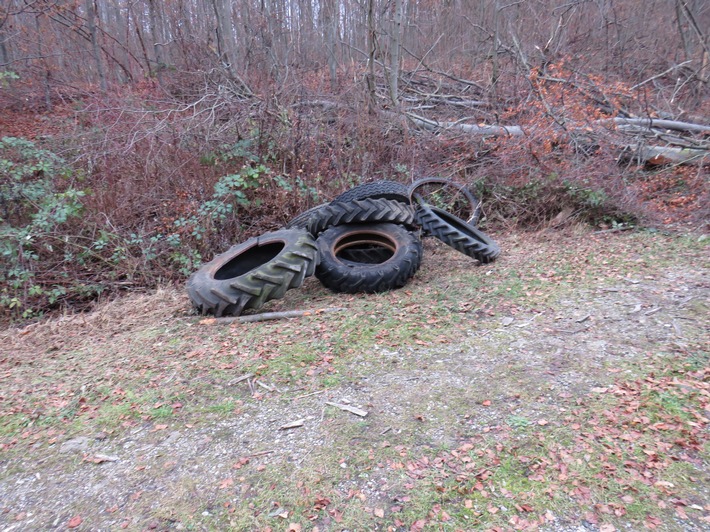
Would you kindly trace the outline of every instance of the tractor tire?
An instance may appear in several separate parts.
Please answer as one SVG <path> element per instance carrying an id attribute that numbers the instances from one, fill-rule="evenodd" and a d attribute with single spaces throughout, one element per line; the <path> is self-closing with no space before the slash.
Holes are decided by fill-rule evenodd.
<path id="1" fill-rule="evenodd" d="M 342 202 L 347 202 L 369 198 L 393 200 L 408 204 L 410 203 L 408 187 L 400 183 L 387 180 L 382 180 L 364 184 L 352 188 L 335 197 L 331 203 Z"/>
<path id="2" fill-rule="evenodd" d="M 467 205 L 464 217 L 463 212 L 455 211 L 439 204 L 439 207 L 455 215 L 459 218 L 464 220 L 471 225 L 477 226 L 482 213 L 482 204 L 471 192 L 465 185 L 462 185 L 445 178 L 433 177 L 427 177 L 418 180 L 411 184 L 408 189 L 409 198 L 412 203 L 416 200 L 421 202 L 421 194 L 428 186 L 432 185 L 441 189 L 449 188 L 455 191 L 454 196 L 458 204 Z M 433 203 L 423 198 L 428 204 Z"/>
<path id="3" fill-rule="evenodd" d="M 410 205 L 396 201 L 378 198 L 366 198 L 361 200 L 355 200 L 344 202 L 333 202 L 323 207 L 310 217 L 307 228 L 312 235 L 316 237 L 330 227 L 347 224 L 364 223 L 394 223 L 414 228 L 415 222 L 415 211 Z"/>
<path id="4" fill-rule="evenodd" d="M 318 215 L 321 209 L 328 206 L 328 203 L 325 203 L 309 209 L 299 214 L 289 221 L 283 228 L 307 228 L 312 217 Z"/>
<path id="5" fill-rule="evenodd" d="M 402 287 L 409 281 L 420 267 L 422 258 L 422 244 L 418 236 L 400 225 L 388 223 L 372 224 L 342 225 L 331 227 L 321 234 L 316 241 L 321 261 L 316 270 L 316 277 L 328 288 L 336 292 L 349 293 L 371 293 L 382 292 Z M 357 261 L 357 253 L 362 250 L 368 251 L 366 261 Z M 372 252 L 378 249 L 384 252 L 377 255 Z M 353 261 L 352 252 L 356 255 Z"/>
<path id="6" fill-rule="evenodd" d="M 472 225 L 443 210 L 423 203 L 418 206 L 416 213 L 417 221 L 426 233 L 435 237 L 456 250 L 483 263 L 489 263 L 493 261 L 500 255 L 501 249 L 490 237 Z"/>
<path id="7" fill-rule="evenodd" d="M 318 262 L 318 252 L 314 238 L 305 229 L 283 229 L 252 238 L 233 247 L 204 265 L 189 278 L 186 289 L 194 307 L 202 314 L 212 314 L 217 317 L 224 315 L 238 316 L 246 309 L 259 309 L 269 300 L 282 298 L 288 289 L 299 287 L 306 277 L 313 274 Z"/>

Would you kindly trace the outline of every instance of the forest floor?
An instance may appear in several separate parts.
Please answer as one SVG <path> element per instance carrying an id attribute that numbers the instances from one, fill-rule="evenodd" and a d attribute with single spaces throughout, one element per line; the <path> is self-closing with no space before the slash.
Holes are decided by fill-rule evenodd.
<path id="1" fill-rule="evenodd" d="M 422 269 L 404 289 L 377 295 L 333 295 L 312 278 L 263 310 L 343 308 L 290 320 L 226 325 L 192 315 L 185 291 L 172 288 L 100 303 L 91 313 L 58 317 L 0 333 L 0 530 L 53 529 L 100 530 L 555 530 L 707 530 L 710 526 L 710 371 L 708 343 L 709 240 L 701 235 L 651 232 L 595 233 L 580 228 L 559 232 L 493 234 L 504 250 L 498 262 L 485 266 L 427 239 Z"/>

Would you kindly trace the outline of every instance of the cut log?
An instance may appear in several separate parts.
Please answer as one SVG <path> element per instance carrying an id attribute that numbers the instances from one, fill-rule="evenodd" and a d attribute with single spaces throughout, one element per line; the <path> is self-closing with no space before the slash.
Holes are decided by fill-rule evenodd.
<path id="1" fill-rule="evenodd" d="M 710 126 L 685 122 L 671 120 L 648 118 L 632 118 L 616 117 L 612 119 L 603 120 L 600 122 L 612 122 L 617 125 L 625 126 L 633 126 L 646 129 L 654 128 L 679 131 L 684 131 L 694 133 L 706 133 L 710 134 Z"/>
<path id="2" fill-rule="evenodd" d="M 628 148 L 627 151 L 633 152 L 633 158 L 639 162 L 654 165 L 677 164 L 689 164 L 699 166 L 706 166 L 710 165 L 710 151 L 675 147 L 647 146 L 643 146 L 638 148 Z"/>
<path id="3" fill-rule="evenodd" d="M 466 124 L 455 122 L 438 121 L 419 116 L 413 113 L 405 113 L 408 118 L 417 125 L 431 131 L 443 129 L 447 130 L 456 129 L 473 134 L 493 136 L 523 136 L 524 134 L 522 127 L 518 126 L 477 125 Z"/>

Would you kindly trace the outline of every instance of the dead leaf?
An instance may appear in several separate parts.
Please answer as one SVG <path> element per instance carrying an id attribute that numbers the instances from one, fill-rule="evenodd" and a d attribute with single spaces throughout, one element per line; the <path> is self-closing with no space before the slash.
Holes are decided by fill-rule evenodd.
<path id="1" fill-rule="evenodd" d="M 412 524 L 410 528 L 410 532 L 421 532 L 427 524 L 427 520 L 421 519 L 416 521 Z"/>
<path id="2" fill-rule="evenodd" d="M 545 419 L 541 419 L 536 423 L 541 426 L 545 426 L 549 424 L 549 422 Z"/>
<path id="3" fill-rule="evenodd" d="M 220 483 L 219 488 L 220 489 L 226 489 L 233 485 L 235 481 L 231 478 L 227 478 Z"/>
<path id="4" fill-rule="evenodd" d="M 289 525 L 288 532 L 301 532 L 302 530 L 302 528 L 300 524 L 296 523 L 290 523 Z"/>
<path id="5" fill-rule="evenodd" d="M 375 508 L 374 511 L 374 515 L 379 518 L 383 518 L 384 516 L 384 509 L 380 508 Z"/>
<path id="6" fill-rule="evenodd" d="M 490 400 L 486 400 L 482 402 L 482 405 L 487 407 L 490 406 L 491 406 L 492 402 Z"/>

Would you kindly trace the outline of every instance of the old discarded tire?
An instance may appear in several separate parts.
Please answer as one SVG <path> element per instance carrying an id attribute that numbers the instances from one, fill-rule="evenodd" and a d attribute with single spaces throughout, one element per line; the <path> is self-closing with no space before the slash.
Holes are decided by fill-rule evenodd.
<path id="1" fill-rule="evenodd" d="M 411 200 L 417 199 L 438 207 L 454 215 L 472 225 L 477 225 L 482 212 L 481 203 L 471 192 L 467 187 L 445 178 L 435 177 L 426 177 L 416 181 L 409 186 L 408 193 Z M 438 199 L 442 204 L 436 203 Z"/>
<path id="2" fill-rule="evenodd" d="M 380 198 L 366 198 L 361 200 L 355 200 L 344 202 L 332 202 L 319 210 L 310 217 L 307 228 L 312 235 L 316 236 L 328 228 L 333 226 L 358 223 L 394 223 L 414 227 L 415 221 L 415 211 L 409 204 Z"/>
<path id="3" fill-rule="evenodd" d="M 387 291 L 404 286 L 418 270 L 422 260 L 422 245 L 419 237 L 402 226 L 389 223 L 375 224 L 341 225 L 329 228 L 318 237 L 317 244 L 320 256 L 320 263 L 316 270 L 316 277 L 327 287 L 335 292 L 356 293 L 371 293 Z M 361 262 L 357 259 L 358 253 L 365 251 L 368 258 Z"/>
<path id="4" fill-rule="evenodd" d="M 416 212 L 417 220 L 425 232 L 437 238 L 451 247 L 462 253 L 478 260 L 482 263 L 488 263 L 494 261 L 500 254 L 500 247 L 487 235 L 472 225 L 439 208 L 424 203 L 419 205 Z"/>
<path id="5" fill-rule="evenodd" d="M 318 253 L 314 238 L 305 229 L 285 229 L 252 238 L 216 257 L 193 274 L 187 284 L 188 294 L 195 308 L 202 314 L 213 314 L 218 317 L 226 314 L 238 316 L 244 309 L 258 309 L 267 301 L 283 297 L 287 289 L 299 287 L 306 277 L 313 274 L 318 261 Z"/>
<path id="6" fill-rule="evenodd" d="M 309 224 L 312 217 L 318 216 L 321 210 L 330 204 L 325 203 L 309 209 L 299 214 L 289 221 L 284 227 L 287 228 L 307 228 Z"/>
<path id="7" fill-rule="evenodd" d="M 369 198 L 378 198 L 410 203 L 408 187 L 400 183 L 387 180 L 382 180 L 364 184 L 352 188 L 335 197 L 331 203 L 342 202 L 347 202 Z"/>

